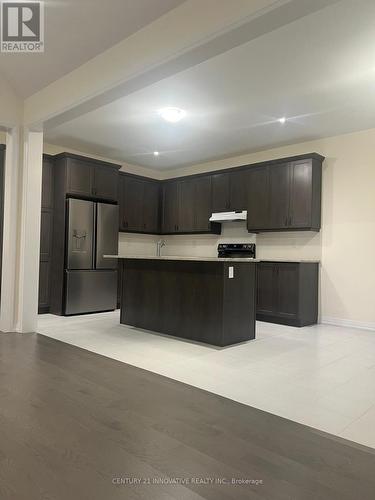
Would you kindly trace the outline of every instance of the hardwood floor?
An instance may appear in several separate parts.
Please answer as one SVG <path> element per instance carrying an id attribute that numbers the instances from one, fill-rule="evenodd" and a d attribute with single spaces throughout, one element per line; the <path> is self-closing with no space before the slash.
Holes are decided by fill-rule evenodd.
<path id="1" fill-rule="evenodd" d="M 375 488 L 375 451 L 181 383 L 40 335 L 0 334 L 0 499 L 5 500 L 43 500 L 182 499 L 275 499 L 318 500 L 372 499 Z M 218 483 L 225 480 L 231 482 L 232 478 L 240 480 L 260 480 L 261 484 L 234 485 Z M 169 478 L 180 484 L 152 484 Z"/>

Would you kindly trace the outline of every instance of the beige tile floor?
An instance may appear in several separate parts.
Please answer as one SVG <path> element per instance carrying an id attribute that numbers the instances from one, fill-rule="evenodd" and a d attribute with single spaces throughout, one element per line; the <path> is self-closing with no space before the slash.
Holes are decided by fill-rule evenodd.
<path id="1" fill-rule="evenodd" d="M 317 325 L 301 329 L 257 322 L 257 340 L 222 349 L 168 337 L 119 324 L 119 311 L 111 313 L 70 317 L 44 315 L 39 317 L 39 332 L 53 338 L 94 352 L 180 381 L 281 416 L 375 448 L 375 331 L 368 331 L 324 325 Z"/>

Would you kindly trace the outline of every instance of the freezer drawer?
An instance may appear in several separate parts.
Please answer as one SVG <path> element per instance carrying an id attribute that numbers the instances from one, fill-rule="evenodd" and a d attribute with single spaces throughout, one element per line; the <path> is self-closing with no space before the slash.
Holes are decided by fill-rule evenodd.
<path id="1" fill-rule="evenodd" d="M 66 271 L 65 304 L 65 314 L 69 315 L 108 311 L 116 309 L 117 303 L 117 271 L 113 270 L 109 271 L 93 270 L 88 270 L 80 271 Z"/>
<path id="2" fill-rule="evenodd" d="M 67 200 L 68 216 L 68 242 L 67 269 L 93 269 L 93 248 L 94 226 L 94 202 L 72 199 Z"/>
<path id="3" fill-rule="evenodd" d="M 119 207 L 116 205 L 97 203 L 97 229 L 96 252 L 96 269 L 116 269 L 118 264 L 117 259 L 108 259 L 104 258 L 104 255 L 117 255 L 118 251 L 119 225 Z"/>

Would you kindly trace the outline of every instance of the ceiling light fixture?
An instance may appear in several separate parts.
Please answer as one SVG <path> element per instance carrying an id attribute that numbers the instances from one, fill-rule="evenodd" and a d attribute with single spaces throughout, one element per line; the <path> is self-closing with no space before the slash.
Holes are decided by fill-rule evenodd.
<path id="1" fill-rule="evenodd" d="M 173 107 L 168 107 L 162 109 L 158 112 L 161 117 L 165 120 L 172 123 L 175 123 L 179 121 L 186 115 L 185 111 L 179 108 Z"/>
<path id="2" fill-rule="evenodd" d="M 285 124 L 286 120 L 286 117 L 282 117 L 278 119 L 279 123 L 284 124 Z"/>
<path id="3" fill-rule="evenodd" d="M 158 151 L 154 151 L 153 154 L 155 157 L 159 156 L 160 153 Z"/>

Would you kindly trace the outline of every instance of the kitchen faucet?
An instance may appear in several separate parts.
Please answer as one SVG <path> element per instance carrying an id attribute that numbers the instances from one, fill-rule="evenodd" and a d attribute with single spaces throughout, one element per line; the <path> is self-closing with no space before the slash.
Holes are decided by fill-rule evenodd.
<path id="1" fill-rule="evenodd" d="M 159 240 L 157 243 L 157 257 L 160 257 L 161 255 L 161 248 L 166 245 L 166 242 L 163 240 Z"/>

